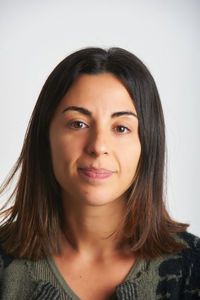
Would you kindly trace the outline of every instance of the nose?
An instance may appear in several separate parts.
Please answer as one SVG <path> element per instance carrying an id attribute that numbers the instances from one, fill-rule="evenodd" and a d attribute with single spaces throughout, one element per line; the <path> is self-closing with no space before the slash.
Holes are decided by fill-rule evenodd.
<path id="1" fill-rule="evenodd" d="M 88 139 L 86 147 L 86 151 L 89 155 L 96 156 L 104 155 L 104 154 L 108 155 L 109 153 L 109 139 L 108 134 L 101 130 L 94 130 L 90 135 Z"/>

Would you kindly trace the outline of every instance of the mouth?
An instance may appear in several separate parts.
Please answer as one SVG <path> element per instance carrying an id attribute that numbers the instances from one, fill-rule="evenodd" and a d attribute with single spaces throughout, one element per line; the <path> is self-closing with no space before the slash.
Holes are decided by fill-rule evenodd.
<path id="1" fill-rule="evenodd" d="M 97 169 L 98 168 L 79 168 L 80 173 L 86 177 L 93 179 L 102 180 L 112 176 L 114 172 L 113 171 L 101 168 Z"/>

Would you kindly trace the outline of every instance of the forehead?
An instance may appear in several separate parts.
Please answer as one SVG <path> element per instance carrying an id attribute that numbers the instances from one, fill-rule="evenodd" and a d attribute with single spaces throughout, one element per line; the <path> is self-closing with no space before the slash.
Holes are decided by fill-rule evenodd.
<path id="1" fill-rule="evenodd" d="M 113 75 L 109 73 L 100 73 L 102 74 L 92 75 L 84 74 L 78 77 L 74 82 L 66 94 L 63 98 L 59 106 L 64 109 L 66 106 L 77 105 L 93 110 L 102 108 L 107 109 L 114 110 L 130 109 L 135 111 L 134 102 L 123 83 L 117 78 Z"/>

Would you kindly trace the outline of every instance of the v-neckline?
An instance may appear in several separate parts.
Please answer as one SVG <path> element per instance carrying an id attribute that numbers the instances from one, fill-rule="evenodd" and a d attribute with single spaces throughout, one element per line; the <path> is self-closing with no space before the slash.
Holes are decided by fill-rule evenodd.
<path id="1" fill-rule="evenodd" d="M 78 296 L 73 290 L 64 278 L 57 265 L 53 257 L 49 257 L 48 256 L 47 261 L 51 270 L 61 286 L 64 291 L 68 296 L 72 297 L 73 300 L 82 300 Z M 134 276 L 144 266 L 144 261 L 137 259 L 139 260 L 136 260 L 128 273 L 126 277 L 118 286 L 127 281 L 134 278 Z M 112 295 L 106 300 L 112 300 L 114 297 L 114 295 Z"/>

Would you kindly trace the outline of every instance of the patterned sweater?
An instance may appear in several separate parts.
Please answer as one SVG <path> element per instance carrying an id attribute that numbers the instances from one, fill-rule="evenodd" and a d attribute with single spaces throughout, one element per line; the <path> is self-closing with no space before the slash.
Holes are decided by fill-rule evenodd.
<path id="1" fill-rule="evenodd" d="M 149 262 L 143 260 L 137 261 L 124 281 L 116 287 L 116 291 L 115 295 L 116 299 L 127 300 L 133 299 L 138 300 L 148 299 L 149 300 L 195 300 L 200 299 L 200 238 L 197 237 L 187 232 L 180 233 L 176 236 L 188 246 L 176 255 L 166 255 L 161 258 L 157 258 Z M 0 300 L 7 300 L 76 300 L 80 299 L 70 288 L 64 280 L 61 275 L 58 275 L 59 271 L 55 271 L 55 264 L 52 268 L 52 259 L 49 258 L 35 262 L 22 259 L 14 259 L 1 250 L 0 253 Z M 88 282 L 88 289 L 90 285 Z"/>

